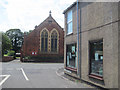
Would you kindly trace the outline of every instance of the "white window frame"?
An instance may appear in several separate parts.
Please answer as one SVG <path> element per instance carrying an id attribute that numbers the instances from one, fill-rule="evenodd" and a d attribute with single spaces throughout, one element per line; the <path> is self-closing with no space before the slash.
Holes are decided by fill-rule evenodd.
<path id="1" fill-rule="evenodd" d="M 72 11 L 71 9 L 67 14 L 67 35 L 73 33 L 73 22 L 72 24 L 73 17 L 71 17 L 71 18 L 68 22 L 68 16 L 72 14 Z M 71 24 L 72 23 L 71 31 L 69 30 L 68 29 L 68 25 Z M 72 15 L 72 16 L 73 16 L 74 15 Z"/>

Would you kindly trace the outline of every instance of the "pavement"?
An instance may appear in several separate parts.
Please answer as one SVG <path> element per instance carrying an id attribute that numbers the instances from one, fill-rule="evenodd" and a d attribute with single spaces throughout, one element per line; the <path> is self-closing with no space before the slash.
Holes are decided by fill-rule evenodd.
<path id="1" fill-rule="evenodd" d="M 95 88 L 91 86 L 84 83 L 81 83 L 77 81 L 72 81 L 68 79 L 68 78 L 64 76 L 64 64 L 62 63 L 26 63 L 28 62 L 24 63 L 20 62 L 20 60 L 13 60 L 15 61 L 7 62 L 2 63 L 2 69 L 0 69 L 1 72 L 2 70 L 2 76 L 1 74 L 2 80 L 0 80 L 0 86 L 2 86 L 2 88 Z"/>
<path id="2" fill-rule="evenodd" d="M 66 74 L 64 74 L 64 68 L 62 67 L 63 68 L 59 68 L 56 73 L 56 74 L 62 78 L 62 79 L 70 81 L 78 84 L 79 86 L 76 88 L 91 88 L 94 89 L 92 88 L 97 89 L 99 90 L 101 88 L 99 87 L 98 87 L 90 83 L 84 82 L 86 81 L 82 81 L 79 79 L 77 79 Z"/>

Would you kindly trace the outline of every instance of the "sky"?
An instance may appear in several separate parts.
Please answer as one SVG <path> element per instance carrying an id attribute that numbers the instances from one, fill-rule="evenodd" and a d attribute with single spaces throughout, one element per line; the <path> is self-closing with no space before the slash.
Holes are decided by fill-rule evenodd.
<path id="1" fill-rule="evenodd" d="M 0 31 L 6 32 L 7 30 L 12 29 L 19 29 L 24 32 L 25 31 L 34 30 L 35 26 L 38 25 L 46 19 L 49 15 L 49 14 L 50 9 L 52 13 L 51 13 L 53 17 L 63 29 L 64 27 L 64 16 L 63 11 L 67 8 L 73 3 L 77 0 L 0 0 Z"/>

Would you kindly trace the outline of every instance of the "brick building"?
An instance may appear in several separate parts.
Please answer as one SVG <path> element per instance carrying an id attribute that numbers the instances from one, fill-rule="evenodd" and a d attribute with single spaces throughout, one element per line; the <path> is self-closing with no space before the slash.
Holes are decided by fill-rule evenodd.
<path id="1" fill-rule="evenodd" d="M 65 24 L 64 51 L 64 68 L 65 66 L 64 72 L 69 75 L 88 82 L 101 87 L 106 88 L 120 88 L 120 83 L 118 83 L 119 75 L 118 71 L 119 71 L 120 66 L 119 62 L 120 62 L 120 35 L 120 2 L 75 2 L 69 7 L 64 11 L 65 19 Z"/>
<path id="2" fill-rule="evenodd" d="M 49 17 L 43 21 L 40 25 L 34 27 L 36 28 L 29 34 L 24 37 L 24 42 L 21 50 L 22 54 L 22 58 L 21 60 L 25 61 L 25 60 L 29 59 L 27 60 L 43 61 L 58 62 L 63 62 L 64 52 L 64 32 L 60 25 L 55 21 L 51 15 L 51 13 L 50 11 Z"/>

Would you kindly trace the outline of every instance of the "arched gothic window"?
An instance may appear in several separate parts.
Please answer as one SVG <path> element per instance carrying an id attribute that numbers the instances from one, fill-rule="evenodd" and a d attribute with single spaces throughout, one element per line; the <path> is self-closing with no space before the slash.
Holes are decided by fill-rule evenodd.
<path id="1" fill-rule="evenodd" d="M 43 52 L 47 52 L 48 50 L 48 32 L 45 30 L 43 30 L 41 34 L 41 51 Z"/>
<path id="2" fill-rule="evenodd" d="M 57 52 L 57 47 L 58 45 L 57 46 L 58 41 L 57 37 L 58 39 L 58 36 L 56 31 L 53 31 L 51 35 L 51 52 Z"/>

